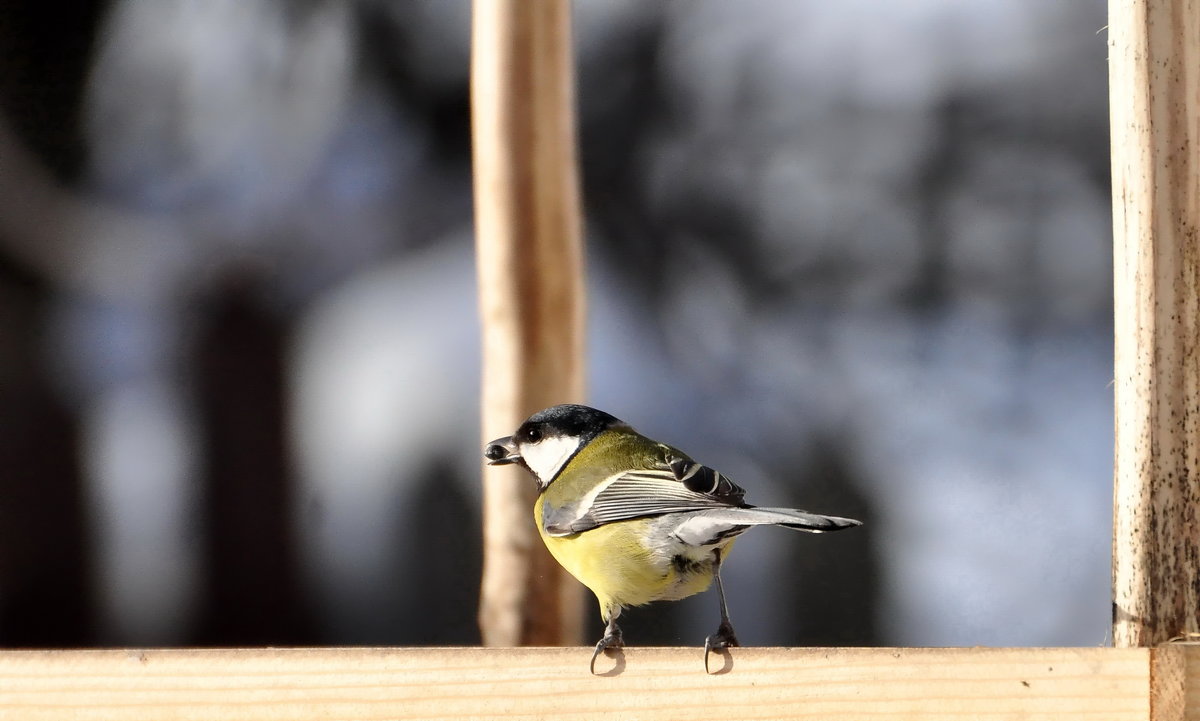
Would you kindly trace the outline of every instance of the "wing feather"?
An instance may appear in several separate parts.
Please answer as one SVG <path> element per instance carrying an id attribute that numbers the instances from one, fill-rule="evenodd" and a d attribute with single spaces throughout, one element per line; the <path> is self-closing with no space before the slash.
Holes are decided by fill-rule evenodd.
<path id="1" fill-rule="evenodd" d="M 597 525 L 646 516 L 703 509 L 725 508 L 731 505 L 728 500 L 690 490 L 669 471 L 639 471 L 622 474 L 598 494 L 586 512 Z"/>
<path id="2" fill-rule="evenodd" d="M 743 507 L 744 490 L 713 469 L 672 452 L 659 467 L 619 473 L 599 484 L 598 492 L 589 495 L 583 504 L 559 509 L 546 509 L 544 513 L 545 529 L 552 535 L 567 535 L 584 531 L 606 524 L 631 519 L 698 510 Z"/>

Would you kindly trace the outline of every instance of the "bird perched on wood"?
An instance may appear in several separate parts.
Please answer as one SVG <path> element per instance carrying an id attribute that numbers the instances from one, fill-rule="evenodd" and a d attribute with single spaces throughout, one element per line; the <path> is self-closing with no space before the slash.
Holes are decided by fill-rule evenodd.
<path id="1" fill-rule="evenodd" d="M 678 600 L 706 590 L 715 579 L 720 605 L 720 626 L 705 640 L 705 672 L 712 651 L 739 645 L 730 620 L 719 569 L 737 536 L 753 526 L 772 525 L 815 533 L 841 530 L 862 524 L 856 520 L 791 509 L 756 507 L 744 502 L 745 491 L 716 470 L 696 462 L 677 449 L 644 436 L 610 414 L 582 405 L 567 404 L 550 407 L 531 416 L 511 435 L 488 443 L 483 454 L 490 465 L 518 464 L 533 474 L 539 493 L 534 509 L 535 522 L 545 545 L 558 562 L 596 595 L 606 628 L 591 657 L 590 670 L 594 675 L 596 658 L 604 651 L 623 646 L 623 636 L 616 622 L 623 609 L 662 600 Z"/>

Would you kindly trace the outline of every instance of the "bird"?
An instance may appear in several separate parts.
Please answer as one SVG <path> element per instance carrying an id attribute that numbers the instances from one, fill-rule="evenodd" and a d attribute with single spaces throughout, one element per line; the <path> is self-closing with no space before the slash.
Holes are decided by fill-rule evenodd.
<path id="1" fill-rule="evenodd" d="M 533 515 L 539 534 L 553 558 L 596 596 L 605 630 L 592 655 L 589 670 L 593 675 L 599 654 L 625 646 L 617 620 L 624 609 L 659 601 L 679 600 L 707 590 L 715 581 L 720 609 L 720 624 L 704 643 L 704 668 L 708 674 L 710 653 L 740 645 L 731 622 L 719 571 L 737 536 L 755 526 L 771 525 L 814 533 L 837 531 L 861 525 L 858 520 L 786 508 L 757 507 L 744 502 L 745 490 L 718 471 L 697 462 L 674 447 L 649 438 L 607 412 L 579 404 L 560 404 L 538 411 L 525 420 L 512 435 L 493 440 L 485 446 L 483 454 L 488 466 L 516 465 L 531 473 L 538 489 Z"/>

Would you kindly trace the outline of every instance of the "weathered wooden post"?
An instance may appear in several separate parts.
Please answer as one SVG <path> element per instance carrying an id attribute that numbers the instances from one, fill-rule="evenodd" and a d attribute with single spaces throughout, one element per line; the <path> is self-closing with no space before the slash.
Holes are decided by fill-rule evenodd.
<path id="1" fill-rule="evenodd" d="M 1115 371 L 1115 473 L 1113 554 L 1114 640 L 1116 646 L 1151 646 L 1200 629 L 1200 3 L 1196 0 L 1109 0 L 1109 49 L 1114 227 Z"/>
<path id="2" fill-rule="evenodd" d="M 544 406 L 583 399 L 584 288 L 569 5 L 568 0 L 475 0 L 473 10 L 471 86 L 477 254 L 484 361 L 482 423 L 484 441 L 511 433 L 522 419 Z M 532 522 L 533 484 L 521 471 L 510 467 L 484 470 L 484 568 L 481 593 L 480 622 L 485 645 L 557 645 L 578 643 L 582 627 L 581 587 L 558 567 L 537 537 Z"/>

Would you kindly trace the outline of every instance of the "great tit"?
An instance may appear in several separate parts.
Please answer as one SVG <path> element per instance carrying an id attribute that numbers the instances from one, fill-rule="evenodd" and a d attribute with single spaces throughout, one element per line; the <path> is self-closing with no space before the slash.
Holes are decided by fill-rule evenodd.
<path id="1" fill-rule="evenodd" d="M 794 509 L 755 507 L 744 502 L 744 490 L 714 469 L 698 463 L 677 449 L 644 436 L 610 414 L 582 405 L 569 404 L 550 407 L 527 418 L 513 435 L 488 443 L 483 454 L 489 465 L 519 464 L 533 475 L 539 492 L 534 508 L 535 523 L 546 547 L 559 563 L 596 595 L 606 628 L 592 655 L 590 669 L 593 674 L 599 653 L 624 646 L 616 621 L 623 609 L 662 600 L 677 600 L 705 591 L 715 579 L 722 615 L 717 631 L 705 639 L 704 660 L 707 673 L 711 651 L 739 645 L 728 614 L 719 568 L 737 536 L 752 526 L 771 525 L 815 533 L 840 530 L 862 524 L 858 520 L 814 514 Z"/>

